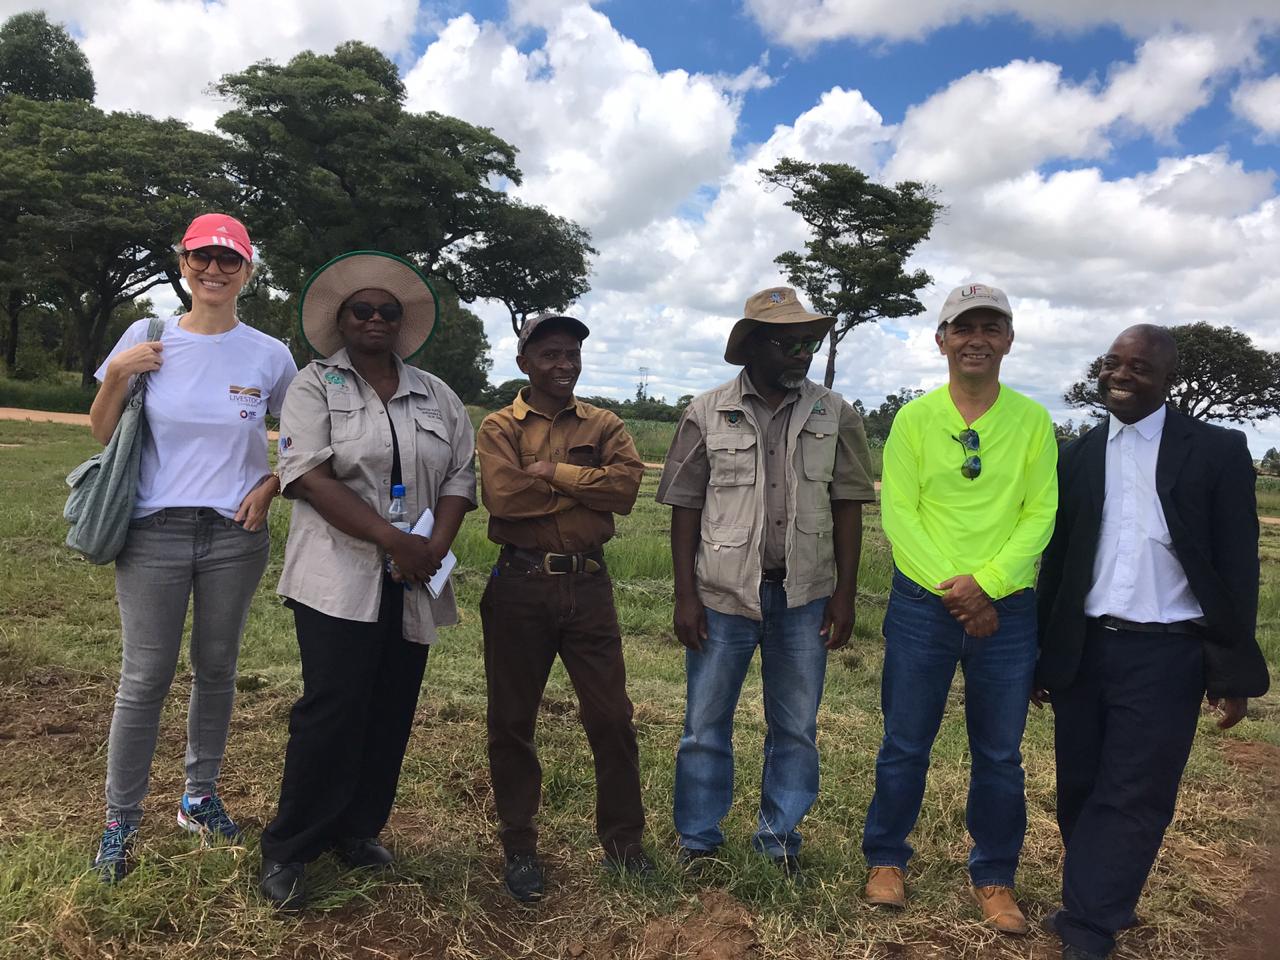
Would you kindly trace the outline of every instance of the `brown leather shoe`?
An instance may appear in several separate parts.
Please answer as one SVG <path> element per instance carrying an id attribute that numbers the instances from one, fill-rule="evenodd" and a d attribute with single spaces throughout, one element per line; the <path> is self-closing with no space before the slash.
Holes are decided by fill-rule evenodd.
<path id="1" fill-rule="evenodd" d="M 1014 897 L 1012 887 L 993 885 L 972 888 L 974 898 L 982 909 L 985 922 L 992 923 L 1000 933 L 1022 936 L 1028 934 L 1028 924 Z"/>
<path id="2" fill-rule="evenodd" d="M 905 907 L 905 892 L 903 871 L 899 867 L 887 866 L 877 866 L 870 869 L 865 890 L 865 899 L 872 905 L 886 906 L 900 909 Z"/>

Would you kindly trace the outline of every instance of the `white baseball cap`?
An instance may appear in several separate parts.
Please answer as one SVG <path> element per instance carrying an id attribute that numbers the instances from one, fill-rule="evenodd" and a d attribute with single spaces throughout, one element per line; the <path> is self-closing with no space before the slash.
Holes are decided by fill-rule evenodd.
<path id="1" fill-rule="evenodd" d="M 1004 290 L 981 283 L 974 283 L 955 288 L 948 296 L 941 309 L 939 317 L 939 325 L 948 323 L 969 310 L 980 308 L 990 309 L 1002 314 L 1012 323 L 1013 314 Z"/>

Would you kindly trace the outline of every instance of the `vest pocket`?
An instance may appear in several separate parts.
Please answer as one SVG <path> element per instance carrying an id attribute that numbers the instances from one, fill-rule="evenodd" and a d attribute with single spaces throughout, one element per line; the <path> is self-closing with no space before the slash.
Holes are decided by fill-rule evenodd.
<path id="1" fill-rule="evenodd" d="M 833 478 L 836 453 L 838 422 L 833 419 L 821 420 L 810 418 L 802 427 L 799 439 L 804 472 L 807 479 L 822 482 L 831 482 Z"/>
<path id="2" fill-rule="evenodd" d="M 706 441 L 710 470 L 710 485 L 715 486 L 737 486 L 754 484 L 756 480 L 756 436 L 745 432 L 710 434 Z"/>
<path id="3" fill-rule="evenodd" d="M 830 512 L 798 512 L 795 518 L 794 569 L 789 570 L 789 578 L 799 583 L 807 583 L 829 580 L 835 576 L 834 566 L 833 521 Z"/>

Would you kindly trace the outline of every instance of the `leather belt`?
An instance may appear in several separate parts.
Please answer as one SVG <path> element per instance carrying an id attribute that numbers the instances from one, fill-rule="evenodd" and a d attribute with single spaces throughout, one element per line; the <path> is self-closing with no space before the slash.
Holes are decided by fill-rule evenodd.
<path id="1" fill-rule="evenodd" d="M 578 553 L 555 553 L 531 550 L 505 545 L 501 550 L 500 559 L 515 560 L 528 565 L 532 569 L 548 575 L 563 575 L 577 573 L 597 573 L 604 569 L 603 551 L 599 550 Z"/>
<path id="2" fill-rule="evenodd" d="M 762 582 L 783 582 L 786 578 L 786 568 L 777 568 L 775 569 L 762 570 L 761 578 Z"/>
<path id="3" fill-rule="evenodd" d="M 1108 615 L 1088 619 L 1103 629 L 1113 631 L 1125 631 L 1150 634 L 1196 635 L 1204 632 L 1204 626 L 1196 621 L 1182 621 L 1170 623 L 1148 622 L 1135 622 Z"/>

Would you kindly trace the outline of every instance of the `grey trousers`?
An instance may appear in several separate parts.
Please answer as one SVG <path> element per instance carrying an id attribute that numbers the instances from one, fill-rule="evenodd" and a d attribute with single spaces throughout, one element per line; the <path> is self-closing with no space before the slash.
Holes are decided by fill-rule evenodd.
<path id="1" fill-rule="evenodd" d="M 194 678 L 189 704 L 186 758 L 186 793 L 199 796 L 214 793 L 226 742 L 235 691 L 236 661 L 251 599 L 266 567 L 270 537 L 266 527 L 251 533 L 209 508 L 165 509 L 132 522 L 126 544 L 116 563 L 116 586 L 123 631 L 122 670 L 109 734 L 106 789 L 107 821 L 139 823 L 158 734 L 162 707 L 175 673 L 190 597 L 194 597 L 190 656 Z"/>

